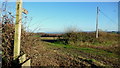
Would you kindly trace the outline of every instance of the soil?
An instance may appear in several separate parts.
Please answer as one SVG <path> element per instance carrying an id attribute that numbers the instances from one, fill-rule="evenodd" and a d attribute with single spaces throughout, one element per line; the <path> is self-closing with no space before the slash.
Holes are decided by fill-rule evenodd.
<path id="1" fill-rule="evenodd" d="M 78 56 L 82 56 L 83 57 L 87 59 L 94 58 L 96 60 L 97 60 L 102 63 L 106 65 L 112 65 L 110 66 L 115 65 L 113 66 L 117 65 L 116 66 L 115 68 L 117 67 L 118 68 L 119 65 L 115 64 L 110 61 L 107 61 L 101 56 L 102 57 L 98 56 L 94 56 L 90 54 L 82 52 L 83 51 L 76 51 L 75 49 L 71 50 L 65 48 L 53 47 L 51 47 L 48 43 L 50 42 L 48 42 L 37 40 L 38 41 L 34 41 L 36 42 L 30 45 L 31 42 L 30 41 L 26 43 L 26 46 L 22 46 L 22 48 L 24 52 L 24 54 L 25 52 L 30 59 L 31 57 L 31 65 L 33 68 L 44 66 L 63 66 L 61 67 L 69 66 L 73 66 L 86 67 L 90 66 L 91 67 L 100 67 L 98 66 L 97 66 L 94 64 L 79 58 Z M 77 56 L 75 56 L 76 54 Z"/>

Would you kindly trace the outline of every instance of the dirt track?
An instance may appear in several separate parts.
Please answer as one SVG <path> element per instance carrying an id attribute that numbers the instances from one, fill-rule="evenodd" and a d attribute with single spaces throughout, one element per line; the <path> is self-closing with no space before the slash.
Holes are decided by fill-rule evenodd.
<path id="1" fill-rule="evenodd" d="M 50 45 L 46 45 L 46 42 L 39 42 L 39 41 L 34 44 L 38 46 L 27 46 L 23 48 L 27 48 L 25 49 L 25 53 L 27 53 L 28 57 L 31 57 L 32 61 L 31 65 L 34 67 L 37 66 L 76 66 L 83 67 L 90 66 L 94 67 L 92 66 L 96 67 L 97 66 L 92 63 L 88 61 L 82 59 L 78 57 L 76 57 L 70 54 L 70 52 L 66 53 L 68 52 L 63 50 L 65 50 L 65 48 L 61 49 L 62 48 L 52 47 L 48 46 Z"/>

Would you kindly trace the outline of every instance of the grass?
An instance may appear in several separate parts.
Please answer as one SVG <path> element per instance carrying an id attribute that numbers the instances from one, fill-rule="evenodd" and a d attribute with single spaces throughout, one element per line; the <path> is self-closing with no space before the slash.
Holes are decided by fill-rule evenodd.
<path id="1" fill-rule="evenodd" d="M 87 61 L 93 61 L 93 63 L 95 59 L 96 60 L 102 62 L 103 62 L 108 65 L 115 65 L 119 64 L 118 59 L 119 61 L 120 56 L 115 53 L 114 52 L 114 48 L 112 52 L 111 50 L 113 48 L 109 49 L 112 45 L 113 46 L 116 45 L 117 41 L 116 40 L 116 36 L 115 39 L 112 39 L 112 35 L 110 38 L 109 36 L 110 40 L 109 39 L 105 37 L 105 40 L 104 37 L 97 39 L 93 39 L 95 38 L 91 39 L 92 38 L 83 39 L 84 40 L 80 42 L 80 40 L 76 42 L 79 44 L 82 44 L 80 45 L 65 44 L 60 40 L 57 41 L 57 40 L 57 38 L 49 37 L 41 37 L 41 40 L 49 40 L 49 41 L 45 41 L 47 44 L 45 45 L 49 48 L 47 49 L 52 49 L 59 52 L 66 54 L 69 54 L 76 57 L 81 56 L 82 56 L 88 59 Z M 50 42 L 50 39 L 51 40 L 56 40 L 56 41 Z M 73 39 L 74 41 L 74 38 Z M 85 40 L 87 41 L 84 41 Z"/>
<path id="2" fill-rule="evenodd" d="M 82 47 L 78 48 L 78 49 L 86 53 L 89 53 L 95 55 L 107 57 L 110 58 L 108 57 L 114 58 L 119 56 L 117 55 L 113 53 L 112 53 L 102 50 L 95 49 L 86 47 L 87 48 L 83 48 Z"/>
<path id="3" fill-rule="evenodd" d="M 96 42 L 92 43 L 89 43 L 89 44 L 97 46 L 102 46 L 100 45 L 108 46 L 113 45 L 117 43 L 116 41 L 105 41 L 107 42 L 100 43 Z"/>
<path id="4" fill-rule="evenodd" d="M 60 44 L 56 42 L 54 43 L 47 43 L 50 45 L 56 47 L 69 48 L 76 48 L 74 46 L 70 45 L 68 45 Z"/>
<path id="5" fill-rule="evenodd" d="M 119 56 L 112 52 L 109 52 L 102 49 L 100 49 L 84 46 L 78 46 L 67 44 L 66 45 L 61 42 L 57 41 L 52 42 L 48 41 L 49 42 L 45 41 L 44 42 L 39 40 L 42 39 L 40 38 L 37 39 L 39 39 L 36 43 L 36 40 L 34 44 L 30 44 L 34 46 L 33 47 L 41 48 L 44 47 L 46 49 L 42 51 L 42 49 L 39 49 L 41 50 L 37 53 L 40 54 L 42 52 L 44 52 L 49 54 L 48 55 L 50 60 L 51 58 L 49 55 L 54 55 L 52 54 L 56 55 L 54 56 L 55 59 L 55 56 L 58 57 L 65 56 L 66 58 L 66 54 L 69 58 L 70 57 L 72 56 L 72 58 L 78 60 L 78 61 L 81 60 L 77 57 L 81 56 L 88 59 L 83 60 L 84 63 L 84 61 L 93 63 L 98 61 L 98 62 L 102 63 L 106 65 L 110 65 L 114 63 L 115 62 L 117 62 L 117 60 L 119 57 Z M 52 39 L 50 37 L 48 38 L 42 38 L 44 40 L 47 40 Z M 58 61 L 62 61 L 62 63 L 65 59 L 64 58 L 61 60 L 56 60 Z M 31 38 L 33 37 L 35 40 L 36 38 L 32 36 Z M 54 38 L 51 40 L 55 40 Z M 39 47 L 40 45 L 41 46 L 43 47 Z M 49 51 L 47 52 L 46 52 L 44 51 Z M 35 62 L 37 61 L 35 60 L 34 60 Z M 44 54 L 43 56 L 45 57 Z M 66 61 L 68 62 L 67 59 Z M 32 39 L 31 41 L 33 41 Z M 37 46 L 38 44 L 39 46 Z M 91 46 L 93 46 L 92 44 Z M 96 46 L 98 46 L 97 44 Z M 106 45 L 105 46 L 106 48 Z M 48 52 L 51 52 L 49 53 Z M 41 61 L 42 63 L 42 60 Z M 104 62 L 106 63 L 103 63 Z M 108 63 L 109 62 L 111 63 Z"/>
<path id="6" fill-rule="evenodd" d="M 50 48 L 60 48 L 60 50 L 59 51 L 65 54 L 69 54 L 75 57 L 82 56 L 84 56 L 82 57 L 89 59 L 86 61 L 90 61 L 89 60 L 93 62 L 94 62 L 94 60 L 98 61 L 105 64 L 106 65 L 110 67 L 114 65 L 117 66 L 115 65 L 119 65 L 118 59 L 119 61 L 120 57 L 120 56 L 113 52 L 109 52 L 101 49 L 92 48 L 88 47 L 81 47 L 83 46 L 79 47 L 81 46 L 66 45 L 56 42 L 54 43 L 48 43 Z"/>
<path id="7" fill-rule="evenodd" d="M 103 61 L 101 60 L 103 60 L 107 62 L 110 62 L 117 63 L 117 61 L 120 57 L 120 56 L 117 55 L 117 54 L 109 52 L 99 49 L 92 48 L 86 47 L 79 47 L 70 45 L 66 45 L 58 43 L 47 43 L 54 48 L 54 47 L 63 49 L 64 48 L 63 54 L 64 53 L 70 53 L 72 55 L 77 56 L 81 56 L 83 55 L 79 52 L 83 52 L 84 54 L 88 54 L 90 55 L 86 57 L 93 56 L 95 56 L 92 58 L 88 58 L 91 59 L 95 59 L 97 58 L 93 58 L 96 57 L 100 59 L 97 59 Z"/>
<path id="8" fill-rule="evenodd" d="M 118 42 L 114 40 L 113 41 L 109 40 L 111 41 L 107 40 L 104 42 L 99 43 L 101 42 L 86 42 L 88 41 L 84 42 L 79 42 L 81 41 L 75 42 L 79 44 L 77 45 L 89 45 L 94 46 L 92 45 L 97 46 L 109 46 L 117 44 Z M 58 37 L 44 37 L 36 36 L 34 37 L 38 37 L 42 40 L 58 40 Z M 63 43 L 63 41 L 59 41 L 56 43 L 61 43 L 59 42 Z M 69 44 L 67 45 L 71 45 L 73 44 Z"/>
<path id="9" fill-rule="evenodd" d="M 35 35 L 32 37 L 42 37 L 39 35 Z"/>
<path id="10" fill-rule="evenodd" d="M 97 49 L 93 48 L 85 47 L 81 47 L 69 45 L 67 45 L 56 43 L 49 43 L 47 44 L 51 45 L 55 47 L 59 47 L 69 49 L 75 49 L 79 51 L 82 51 L 86 53 L 91 53 L 92 54 L 104 56 L 109 57 L 118 57 L 116 54 L 102 50 Z"/>
<path id="11" fill-rule="evenodd" d="M 114 34 L 105 32 L 99 32 L 99 38 L 95 38 L 95 33 L 93 32 L 89 33 L 79 32 L 69 32 L 71 33 L 67 33 L 63 35 L 63 38 L 66 39 L 68 45 L 69 44 L 76 45 L 76 43 L 79 45 L 91 45 L 102 46 L 100 45 L 108 46 L 117 44 L 117 41 L 115 40 L 118 40 L 118 34 Z M 81 42 L 83 43 L 78 43 Z M 75 43 L 72 43 L 73 42 Z"/>
<path id="12" fill-rule="evenodd" d="M 55 40 L 59 37 L 40 37 L 41 40 L 47 40 L 45 39 L 50 40 Z"/>

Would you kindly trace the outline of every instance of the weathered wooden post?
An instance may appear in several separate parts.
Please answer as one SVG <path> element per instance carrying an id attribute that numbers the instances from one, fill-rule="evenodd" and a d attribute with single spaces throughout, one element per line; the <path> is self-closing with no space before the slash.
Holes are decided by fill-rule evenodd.
<path id="1" fill-rule="evenodd" d="M 15 28 L 15 32 L 14 36 L 15 34 L 14 39 L 14 59 L 15 61 L 16 57 L 17 59 L 20 54 L 20 44 L 21 34 L 21 30 L 22 16 L 22 0 L 17 0 L 16 7 L 16 19 Z"/>
<path id="2" fill-rule="evenodd" d="M 21 65 L 22 66 L 22 68 L 24 68 L 25 66 L 29 66 L 27 68 L 30 68 L 30 62 L 31 62 L 31 59 L 28 60 L 26 59 L 26 54 L 25 54 L 19 58 L 18 58 L 20 56 L 20 43 L 21 41 L 20 40 L 21 40 L 21 24 L 22 24 L 22 11 L 24 14 L 28 14 L 28 11 L 26 9 L 22 8 L 22 0 L 17 0 L 17 3 L 16 3 L 16 23 L 15 23 L 15 34 L 14 34 L 15 36 L 14 36 L 14 60 L 16 60 L 17 58 L 19 59 L 19 63 L 22 63 L 25 62 L 24 64 Z M 26 60 L 27 60 L 27 61 Z M 26 61 L 26 62 L 25 61 Z"/>

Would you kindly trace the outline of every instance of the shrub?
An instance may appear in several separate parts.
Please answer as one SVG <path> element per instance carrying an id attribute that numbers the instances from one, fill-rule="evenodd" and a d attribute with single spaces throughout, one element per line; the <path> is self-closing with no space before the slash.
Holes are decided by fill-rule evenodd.
<path id="1" fill-rule="evenodd" d="M 65 33 L 63 36 L 64 40 L 64 44 L 77 45 L 115 45 L 117 42 L 118 38 L 118 34 L 114 34 L 105 32 L 99 32 L 99 38 L 95 38 L 95 32 L 68 32 L 70 33 Z M 87 43 L 89 44 L 84 44 Z"/>
<path id="2" fill-rule="evenodd" d="M 78 33 L 76 32 L 71 32 L 67 33 L 63 35 L 65 45 L 66 44 L 75 45 L 77 42 L 78 44 L 79 39 L 80 41 L 79 37 L 80 38 Z"/>
<path id="3" fill-rule="evenodd" d="M 11 66 L 11 63 L 13 59 L 13 52 L 14 38 L 14 24 L 11 22 L 13 21 L 5 22 L 8 21 L 8 18 L 5 17 L 5 19 L 2 23 L 2 53 L 3 51 L 2 57 L 3 61 L 2 59 L 2 64 L 3 68 L 5 66 Z"/>

